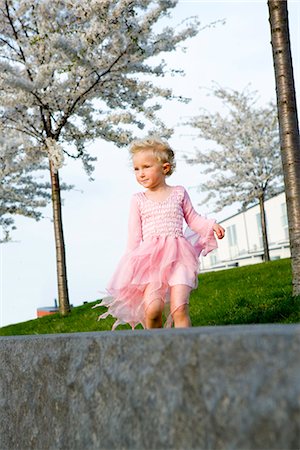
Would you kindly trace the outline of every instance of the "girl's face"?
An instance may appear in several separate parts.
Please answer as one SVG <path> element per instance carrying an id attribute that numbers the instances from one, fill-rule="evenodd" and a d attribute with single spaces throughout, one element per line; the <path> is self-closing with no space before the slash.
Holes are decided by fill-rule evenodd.
<path id="1" fill-rule="evenodd" d="M 133 164 L 136 178 L 139 184 L 146 188 L 150 190 L 154 190 L 165 185 L 165 177 L 170 169 L 170 163 L 165 163 L 163 164 L 159 162 L 153 154 L 152 150 L 141 150 L 133 156 Z"/>

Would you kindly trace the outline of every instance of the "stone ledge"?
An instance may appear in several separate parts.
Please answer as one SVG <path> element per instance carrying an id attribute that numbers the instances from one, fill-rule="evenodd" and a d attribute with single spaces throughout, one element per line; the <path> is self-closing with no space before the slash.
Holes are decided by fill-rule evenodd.
<path id="1" fill-rule="evenodd" d="M 300 362 L 299 357 L 300 325 L 256 325 L 248 326 L 209 327 L 171 330 L 133 331 L 6 337 L 0 337 L 0 450 L 69 450 L 120 449 L 241 450 L 295 450 L 299 448 L 300 436 Z"/>

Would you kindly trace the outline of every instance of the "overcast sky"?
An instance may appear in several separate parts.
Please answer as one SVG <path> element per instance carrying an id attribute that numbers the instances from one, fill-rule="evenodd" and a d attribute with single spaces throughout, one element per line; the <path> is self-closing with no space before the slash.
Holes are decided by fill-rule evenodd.
<path id="1" fill-rule="evenodd" d="M 242 90 L 248 85 L 250 89 L 258 92 L 260 105 L 275 99 L 275 87 L 268 15 L 267 1 L 180 1 L 172 14 L 171 22 L 174 27 L 188 16 L 198 16 L 203 25 L 225 18 L 226 23 L 207 28 L 186 43 L 186 53 L 179 51 L 165 57 L 169 67 L 184 69 L 186 77 L 170 77 L 157 81 L 160 85 L 172 87 L 175 94 L 191 98 L 190 103 L 164 102 L 160 115 L 168 125 L 174 127 L 175 131 L 170 141 L 177 154 L 177 171 L 168 179 L 171 185 L 183 185 L 188 189 L 194 204 L 200 213 L 222 220 L 236 211 L 236 204 L 216 215 L 211 213 L 211 206 L 197 207 L 202 197 L 196 188 L 200 181 L 199 167 L 185 164 L 181 155 L 194 151 L 197 146 L 194 129 L 179 125 L 187 118 L 197 114 L 201 106 L 215 112 L 220 106 L 216 101 L 207 95 L 213 81 L 224 87 Z M 101 298 L 110 277 L 124 250 L 127 236 L 128 207 L 131 195 L 140 189 L 135 180 L 126 149 L 120 149 L 99 139 L 90 146 L 91 153 L 99 158 L 95 167 L 94 182 L 89 182 L 80 162 L 69 161 L 61 171 L 61 180 L 75 185 L 75 189 L 64 194 L 63 216 L 70 301 L 74 306 Z M 52 306 L 57 295 L 55 251 L 51 207 L 45 209 L 45 218 L 39 222 L 24 218 L 16 218 L 17 229 L 13 234 L 13 242 L 0 246 L 1 269 L 0 304 L 0 326 L 36 318 L 37 307 Z M 299 87 L 300 69 L 300 1 L 288 1 L 289 7 L 290 28 L 296 88 Z"/>

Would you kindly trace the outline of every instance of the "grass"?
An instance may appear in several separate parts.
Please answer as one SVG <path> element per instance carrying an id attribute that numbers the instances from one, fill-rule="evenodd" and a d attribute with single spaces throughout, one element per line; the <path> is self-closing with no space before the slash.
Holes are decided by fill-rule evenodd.
<path id="1" fill-rule="evenodd" d="M 292 297 L 291 274 L 290 259 L 276 261 L 204 274 L 199 275 L 199 287 L 191 293 L 190 306 L 190 313 L 193 326 L 207 326 L 237 324 L 272 323 L 293 323 L 300 322 L 300 297 Z M 72 309 L 72 313 L 65 317 L 56 314 L 0 328 L 0 335 L 13 335 L 61 333 L 96 331 L 103 331 L 111 329 L 114 319 L 110 317 L 99 322 L 97 320 L 98 315 L 106 310 L 102 307 L 91 309 L 99 301 L 95 301 Z M 128 325 L 118 327 L 118 329 L 129 329 Z"/>
<path id="2" fill-rule="evenodd" d="M 263 323 L 293 323 L 300 322 L 300 297 L 292 297 L 291 270 L 290 259 L 279 260 L 217 272 L 211 272 L 199 276 L 199 288 L 190 295 L 191 315 L 194 326 Z"/>

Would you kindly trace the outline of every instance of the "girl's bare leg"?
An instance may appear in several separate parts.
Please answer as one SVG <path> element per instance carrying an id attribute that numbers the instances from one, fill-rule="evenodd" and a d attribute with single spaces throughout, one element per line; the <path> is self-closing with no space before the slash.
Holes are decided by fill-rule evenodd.
<path id="1" fill-rule="evenodd" d="M 151 285 L 148 285 L 145 291 L 144 297 L 145 301 L 145 323 L 147 329 L 156 328 L 162 328 L 162 314 L 164 306 L 164 302 L 161 298 L 151 299 Z"/>
<path id="2" fill-rule="evenodd" d="M 183 328 L 191 326 L 191 322 L 189 314 L 189 304 L 188 306 L 189 299 L 189 295 L 192 288 L 186 285 L 176 285 L 171 287 L 170 294 L 171 313 L 174 321 L 174 326 L 177 328 Z"/>
<path id="3" fill-rule="evenodd" d="M 145 314 L 146 327 L 147 329 L 152 328 L 161 328 L 162 326 L 162 319 L 163 303 L 161 299 L 156 299 L 152 301 L 146 309 Z"/>

